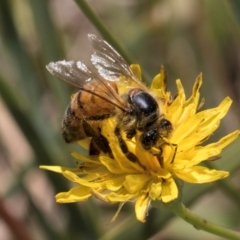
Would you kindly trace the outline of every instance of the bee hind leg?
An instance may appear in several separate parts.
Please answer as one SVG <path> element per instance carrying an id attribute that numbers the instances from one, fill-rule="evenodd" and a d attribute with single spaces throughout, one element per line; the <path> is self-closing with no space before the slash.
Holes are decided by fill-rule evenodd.
<path id="1" fill-rule="evenodd" d="M 97 136 L 92 137 L 92 139 L 90 143 L 89 150 L 89 155 L 99 155 L 101 151 L 107 154 L 112 158 L 113 158 L 113 155 L 110 146 L 109 148 L 109 144 L 108 140 L 102 135 L 100 134 Z"/>
<path id="2" fill-rule="evenodd" d="M 87 137 L 91 137 L 92 138 L 89 149 L 89 154 L 92 155 L 99 155 L 101 151 L 105 153 L 109 154 L 110 157 L 112 157 L 112 152 L 108 141 L 102 134 L 91 127 L 91 126 L 87 121 L 83 120 L 83 122 L 82 122 L 85 133 Z"/>

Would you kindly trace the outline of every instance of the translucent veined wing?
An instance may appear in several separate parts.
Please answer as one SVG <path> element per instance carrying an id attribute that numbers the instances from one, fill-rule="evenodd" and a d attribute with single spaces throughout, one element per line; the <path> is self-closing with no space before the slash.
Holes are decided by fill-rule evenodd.
<path id="1" fill-rule="evenodd" d="M 85 84 L 95 79 L 95 78 L 94 74 L 90 71 L 86 65 L 80 61 L 68 61 L 62 60 L 64 61 L 53 62 L 49 63 L 46 67 L 50 73 L 58 78 L 63 81 L 69 84 L 78 88 L 82 88 Z"/>
<path id="2" fill-rule="evenodd" d="M 88 37 L 90 41 L 91 45 L 94 50 L 94 52 L 91 56 L 91 60 L 94 65 L 97 69 L 99 73 L 103 78 L 111 81 L 115 81 L 121 77 L 124 76 L 127 78 L 125 80 L 129 82 L 129 85 L 133 85 L 138 86 L 142 88 L 145 88 L 145 86 L 137 77 L 131 69 L 129 65 L 121 55 L 108 43 L 104 40 L 92 34 L 88 34 Z"/>
<path id="3" fill-rule="evenodd" d="M 49 63 L 46 67 L 51 74 L 55 76 L 59 79 L 81 90 L 88 92 L 101 98 L 111 103 L 117 107 L 125 111 L 126 109 L 124 104 L 122 100 L 118 94 L 111 86 L 108 81 L 104 80 L 99 76 L 95 73 L 88 69 L 86 65 L 80 61 L 68 61 L 62 60 L 64 61 L 53 62 Z M 95 92 L 89 91 L 86 87 L 85 89 L 86 84 L 91 83 L 91 81 L 98 81 L 98 88 L 93 91 Z"/>

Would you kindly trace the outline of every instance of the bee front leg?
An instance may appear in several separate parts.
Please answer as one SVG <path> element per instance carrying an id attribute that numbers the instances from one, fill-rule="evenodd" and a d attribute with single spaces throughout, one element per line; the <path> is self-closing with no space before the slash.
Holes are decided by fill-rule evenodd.
<path id="1" fill-rule="evenodd" d="M 129 151 L 128 147 L 126 143 L 123 139 L 121 135 L 120 130 L 117 126 L 114 131 L 115 134 L 118 140 L 119 144 L 120 147 L 122 151 L 131 162 L 138 162 L 138 159 L 136 155 Z"/>
<path id="2" fill-rule="evenodd" d="M 165 141 L 164 144 L 168 145 L 169 146 L 173 149 L 173 152 L 170 163 L 172 164 L 172 162 L 173 164 L 177 153 L 178 145 L 177 144 Z M 163 152 L 162 148 L 161 149 Z"/>
<path id="3" fill-rule="evenodd" d="M 163 153 L 163 149 L 160 147 L 159 149 L 160 151 L 156 156 L 158 160 L 161 167 L 164 168 L 164 162 Z"/>
<path id="4" fill-rule="evenodd" d="M 174 147 L 174 152 L 172 158 L 171 163 L 175 163 L 174 162 L 176 155 L 178 147 L 178 145 L 173 143 L 171 143 L 172 147 Z"/>
<path id="5" fill-rule="evenodd" d="M 141 142 L 143 147 L 145 150 L 149 150 L 154 146 L 155 146 L 157 142 L 160 137 L 159 133 L 157 128 L 153 129 L 152 129 L 143 133 L 140 139 Z"/>
<path id="6" fill-rule="evenodd" d="M 128 139 L 132 139 L 136 134 L 136 130 L 134 129 L 130 129 L 129 131 L 128 129 L 126 136 Z"/>

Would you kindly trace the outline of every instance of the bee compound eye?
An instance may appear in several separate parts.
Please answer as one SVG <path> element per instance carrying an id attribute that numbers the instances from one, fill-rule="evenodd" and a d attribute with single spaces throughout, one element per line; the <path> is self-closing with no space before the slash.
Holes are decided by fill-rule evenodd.
<path id="1" fill-rule="evenodd" d="M 137 112 L 141 113 L 145 116 L 148 116 L 153 114 L 157 114 L 158 110 L 158 105 L 155 99 L 148 93 L 140 89 L 132 89 L 129 93 L 129 103 L 133 105 Z"/>

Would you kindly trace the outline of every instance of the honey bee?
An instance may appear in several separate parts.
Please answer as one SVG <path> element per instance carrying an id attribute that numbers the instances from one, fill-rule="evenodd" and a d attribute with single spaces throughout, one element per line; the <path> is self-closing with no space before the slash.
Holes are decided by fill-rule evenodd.
<path id="1" fill-rule="evenodd" d="M 134 162 L 138 161 L 137 157 L 129 150 L 126 143 L 123 138 L 123 133 L 125 133 L 127 139 L 131 139 L 136 135 L 137 131 L 141 133 L 140 142 L 144 149 L 149 150 L 154 147 L 161 149 L 161 146 L 166 143 L 163 139 L 167 137 L 173 130 L 173 124 L 163 115 L 159 102 L 153 96 L 151 92 L 135 74 L 123 58 L 112 46 L 102 39 L 90 33 L 88 37 L 94 52 L 91 56 L 91 61 L 96 69 L 90 70 L 82 61 L 65 61 L 51 62 L 46 66 L 49 72 L 61 80 L 79 89 L 79 90 L 73 97 L 65 113 L 62 124 L 62 136 L 68 144 L 91 136 L 90 154 L 97 154 L 101 151 L 110 154 L 112 153 L 107 140 L 101 133 L 101 124 L 103 120 L 116 115 L 117 123 L 114 132 L 117 138 L 122 151 L 130 161 Z M 119 94 L 117 84 L 120 81 L 124 81 L 129 87 L 128 91 L 123 94 Z"/>

